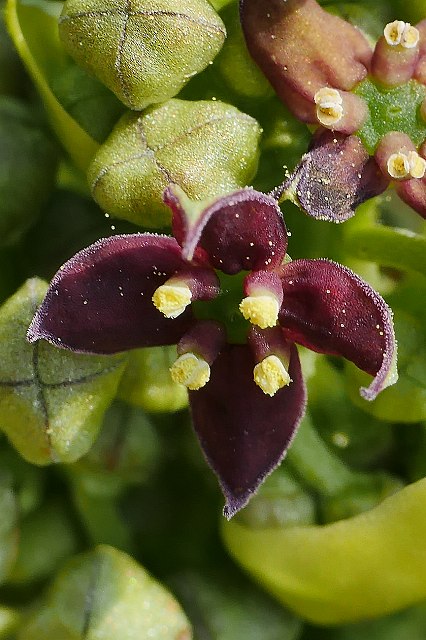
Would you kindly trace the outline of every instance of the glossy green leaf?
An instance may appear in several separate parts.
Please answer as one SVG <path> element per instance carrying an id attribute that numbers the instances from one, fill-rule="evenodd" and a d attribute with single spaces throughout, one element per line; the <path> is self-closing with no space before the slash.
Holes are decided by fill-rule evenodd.
<path id="1" fill-rule="evenodd" d="M 0 427 L 23 457 L 36 464 L 47 464 L 53 462 L 71 462 L 84 455 L 91 446 L 99 431 L 105 410 L 112 401 L 125 363 L 124 355 L 110 356 L 95 356 L 76 354 L 53 347 L 48 342 L 40 341 L 31 345 L 26 341 L 26 332 L 35 311 L 46 293 L 47 284 L 40 280 L 30 280 L 0 308 Z"/>
<path id="2" fill-rule="evenodd" d="M 99 546 L 93 551 L 74 558 L 64 567 L 55 580 L 44 604 L 18 635 L 19 640 L 143 640 L 190 640 L 192 636 L 189 625 L 181 609 L 172 596 L 129 556 L 109 546 Z"/>
<path id="3" fill-rule="evenodd" d="M 284 604 L 303 617 L 320 624 L 338 624 L 386 614 L 426 599 L 426 549 L 424 542 L 426 531 L 426 512 L 420 507 L 426 498 L 426 480 L 422 480 L 405 488 L 366 513 L 328 525 L 259 530 L 247 528 L 234 520 L 222 525 L 223 538 L 230 553 L 251 575 Z"/>
<path id="4" fill-rule="evenodd" d="M 212 101 L 191 102 L 174 99 L 140 113 L 127 113 L 119 122 L 110 136 L 97 153 L 89 169 L 88 178 L 93 196 L 103 209 L 112 215 L 149 227 L 160 228 L 171 223 L 171 213 L 161 199 L 166 186 L 172 182 L 180 185 L 191 199 L 199 200 L 224 194 L 247 184 L 256 172 L 260 131 L 257 121 L 228 104 Z"/>

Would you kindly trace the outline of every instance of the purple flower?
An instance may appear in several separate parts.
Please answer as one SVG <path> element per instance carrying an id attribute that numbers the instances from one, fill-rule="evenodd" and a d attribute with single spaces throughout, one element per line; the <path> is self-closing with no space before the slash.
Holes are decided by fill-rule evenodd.
<path id="1" fill-rule="evenodd" d="M 240 0 L 241 21 L 250 53 L 270 81 L 279 97 L 300 120 L 318 127 L 311 146 L 290 178 L 274 191 L 274 195 L 292 200 L 311 216 L 335 222 L 341 222 L 351 217 L 360 203 L 384 191 L 393 182 L 399 197 L 426 218 L 426 19 L 415 27 L 400 20 L 387 24 L 373 51 L 363 33 L 342 19 L 328 13 L 314 0 Z"/>
<path id="2" fill-rule="evenodd" d="M 27 334 L 30 342 L 43 338 L 56 345 L 79 352 L 111 353 L 139 347 L 177 343 L 177 359 L 170 372 L 174 380 L 188 386 L 194 428 L 208 463 L 217 475 L 226 499 L 225 514 L 228 518 L 245 505 L 262 481 L 282 460 L 305 410 L 306 394 L 295 342 L 321 353 L 342 355 L 375 378 L 360 394 L 370 401 L 384 388 L 396 380 L 396 349 L 391 314 L 383 299 L 349 269 L 327 260 L 290 260 L 287 256 L 287 234 L 277 201 L 248 187 L 207 204 L 191 202 L 177 186 L 167 188 L 163 199 L 172 208 L 174 237 L 143 233 L 102 239 L 73 257 L 57 272 Z"/>

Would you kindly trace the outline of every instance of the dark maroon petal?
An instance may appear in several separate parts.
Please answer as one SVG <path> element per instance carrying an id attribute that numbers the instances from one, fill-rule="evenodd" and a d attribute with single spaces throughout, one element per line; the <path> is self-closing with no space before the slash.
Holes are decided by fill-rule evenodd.
<path id="1" fill-rule="evenodd" d="M 375 377 L 368 389 L 361 389 L 361 394 L 365 399 L 372 400 L 383 389 L 396 381 L 396 346 L 391 311 L 381 297 L 371 287 L 348 268 L 330 261 L 322 260 L 296 260 L 284 266 L 282 270 L 282 278 L 284 298 L 279 317 L 279 321 L 288 340 L 297 342 L 317 352 L 343 356 L 357 366 Z"/>
<path id="2" fill-rule="evenodd" d="M 248 502 L 259 486 L 284 457 L 304 412 L 306 396 L 297 350 L 292 346 L 289 372 L 293 382 L 276 393 L 272 398 L 264 394 L 253 381 L 253 369 L 256 364 L 248 345 L 229 345 L 219 356 L 212 367 L 210 381 L 202 389 L 189 393 L 194 428 L 206 458 L 218 478 L 226 500 L 224 515 L 229 519 Z"/>
<path id="3" fill-rule="evenodd" d="M 414 179 L 404 181 L 396 184 L 396 190 L 400 198 L 424 218 L 426 219 L 426 178 Z"/>
<path id="4" fill-rule="evenodd" d="M 343 90 L 350 90 L 365 77 L 372 52 L 367 41 L 361 33 L 351 25 L 340 18 L 324 11 L 315 0 L 240 0 L 240 12 L 242 25 L 249 51 L 254 59 L 271 83 L 278 95 L 299 119 L 309 122 L 316 122 L 313 98 L 316 92 L 323 87 L 330 87 Z"/>
<path id="5" fill-rule="evenodd" d="M 187 211 L 188 205 L 178 189 L 173 186 L 167 189 L 164 196 L 165 201 L 173 210 L 173 227 L 177 240 L 181 244 L 183 257 L 189 261 L 195 256 L 200 259 L 199 248 L 203 250 L 212 266 L 228 274 L 235 274 L 242 270 L 270 269 L 282 263 L 287 247 L 287 234 L 280 209 L 275 199 L 251 188 L 246 188 L 216 199 L 194 216 L 193 211 Z"/>
<path id="6" fill-rule="evenodd" d="M 192 321 L 191 312 L 187 310 L 180 316 L 173 320 L 165 318 L 154 306 L 151 299 L 154 291 L 178 270 L 187 267 L 181 256 L 181 249 L 173 238 L 151 234 L 137 234 L 110 237 L 99 241 L 78 253 L 65 264 L 53 278 L 46 296 L 31 324 L 28 334 L 30 342 L 43 338 L 54 344 L 79 352 L 100 353 L 112 353 L 139 347 L 173 344 L 178 341 Z"/>
<path id="7" fill-rule="evenodd" d="M 334 132 L 322 130 L 318 137 L 314 138 L 314 145 L 304 156 L 292 176 L 284 184 L 281 190 L 284 196 L 295 200 L 306 213 L 315 218 L 338 223 L 346 220 L 354 215 L 356 207 L 363 202 L 383 192 L 389 183 L 379 170 L 373 158 L 369 157 L 359 138 L 355 135 L 347 136 Z M 280 192 L 279 187 L 276 192 Z"/>

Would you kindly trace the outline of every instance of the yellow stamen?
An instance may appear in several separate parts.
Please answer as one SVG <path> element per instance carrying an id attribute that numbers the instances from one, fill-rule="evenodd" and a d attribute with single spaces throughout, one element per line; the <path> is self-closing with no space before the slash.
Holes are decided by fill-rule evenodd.
<path id="1" fill-rule="evenodd" d="M 408 155 L 409 165 L 410 169 L 409 172 L 412 177 L 420 179 L 425 175 L 426 167 L 426 160 L 420 156 L 417 152 L 411 151 Z"/>
<path id="2" fill-rule="evenodd" d="M 189 352 L 180 356 L 170 368 L 170 373 L 173 380 L 176 383 L 182 384 L 191 390 L 198 390 L 206 385 L 210 378 L 210 366 L 204 359 L 191 352 Z"/>
<path id="3" fill-rule="evenodd" d="M 191 302 L 192 294 L 190 288 L 185 284 L 164 284 L 157 288 L 152 297 L 153 304 L 166 318 L 175 318 L 182 314 Z"/>
<path id="4" fill-rule="evenodd" d="M 255 382 L 266 395 L 274 396 L 277 391 L 290 383 L 291 379 L 286 369 L 279 358 L 274 355 L 270 355 L 255 366 L 253 373 Z"/>
<path id="5" fill-rule="evenodd" d="M 314 99 L 316 106 L 316 114 L 319 122 L 325 126 L 331 126 L 336 123 L 342 118 L 343 114 L 342 98 L 339 92 L 335 89 L 324 87 L 315 93 Z"/>
<path id="6" fill-rule="evenodd" d="M 279 303 L 276 297 L 272 294 L 268 293 L 263 293 L 265 294 L 249 296 L 243 299 L 239 306 L 240 311 L 245 319 L 249 321 L 253 324 L 263 329 L 270 327 L 274 327 L 278 321 L 279 307 Z"/>
<path id="7" fill-rule="evenodd" d="M 388 172 L 391 177 L 396 179 L 400 179 L 404 178 L 408 176 L 410 172 L 410 164 L 407 155 L 401 152 L 391 154 L 387 162 L 387 168 Z"/>
<path id="8" fill-rule="evenodd" d="M 406 23 L 402 36 L 401 41 L 401 45 L 405 48 L 414 48 L 418 43 L 420 38 L 420 34 L 417 28 L 413 27 L 410 23 Z"/>
<path id="9" fill-rule="evenodd" d="M 400 44 L 404 31 L 406 27 L 406 23 L 400 20 L 396 20 L 387 24 L 384 29 L 384 36 L 387 43 L 391 46 L 396 46 Z"/>

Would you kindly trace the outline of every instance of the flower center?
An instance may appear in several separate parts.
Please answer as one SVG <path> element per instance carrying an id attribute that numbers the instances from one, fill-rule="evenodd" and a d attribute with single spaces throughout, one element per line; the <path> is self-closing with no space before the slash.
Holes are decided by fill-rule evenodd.
<path id="1" fill-rule="evenodd" d="M 421 106 L 426 97 L 426 87 L 415 80 L 411 80 L 396 87 L 386 87 L 368 77 L 358 85 L 354 91 L 356 95 L 363 98 L 368 107 L 368 116 L 365 122 L 357 134 L 370 154 L 373 155 L 378 143 L 384 135 L 393 131 L 401 132 L 408 135 L 417 148 L 426 138 L 426 123 L 421 114 Z"/>
<path id="2" fill-rule="evenodd" d="M 216 272 L 220 280 L 220 284 L 221 292 L 216 298 L 210 301 L 193 301 L 192 306 L 195 317 L 200 320 L 216 320 L 225 326 L 227 334 L 227 342 L 235 344 L 244 344 L 246 341 L 247 332 L 250 325 L 244 317 L 239 309 L 239 305 L 244 297 L 243 290 L 243 281 L 248 272 L 241 272 L 235 275 L 227 275 L 219 271 Z"/>

